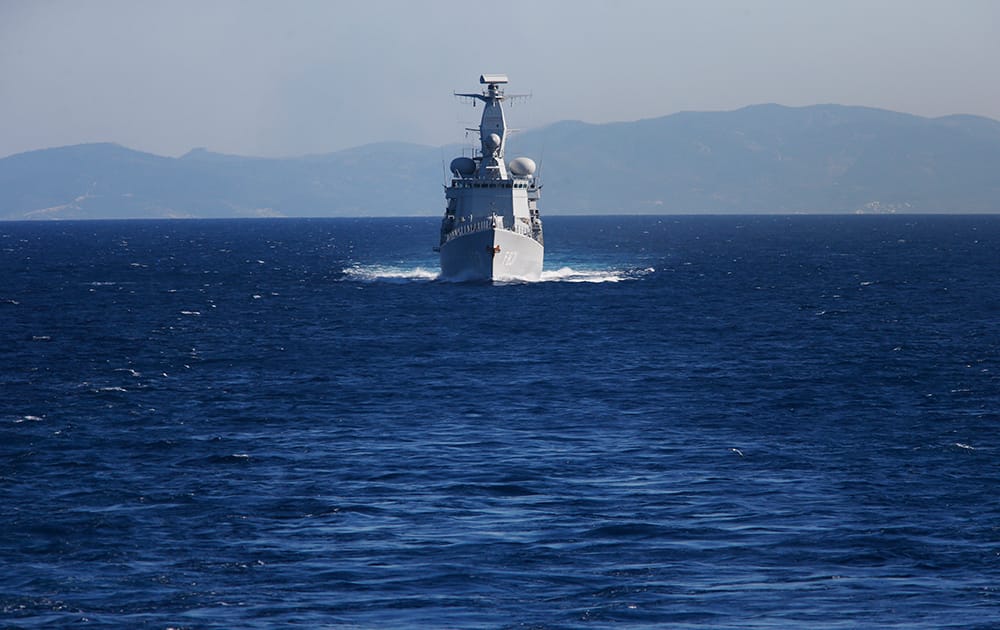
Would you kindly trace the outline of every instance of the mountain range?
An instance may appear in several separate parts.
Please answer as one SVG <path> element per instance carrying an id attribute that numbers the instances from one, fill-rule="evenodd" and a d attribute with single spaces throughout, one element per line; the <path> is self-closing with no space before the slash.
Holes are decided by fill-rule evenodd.
<path id="1" fill-rule="evenodd" d="M 508 141 L 507 158 L 528 154 L 539 163 L 543 214 L 956 212 L 1000 212 L 1000 121 L 965 115 L 929 118 L 870 108 L 835 105 L 792 107 L 768 104 L 724 112 L 687 112 L 632 122 L 600 124 L 566 121 L 515 134 Z M 460 146 L 435 147 L 398 143 L 378 143 L 332 153 L 291 158 L 256 158 L 227 155 L 196 149 L 179 158 L 158 156 L 103 142 L 33 151 L 0 158 L 0 219 L 54 219 L 305 216 L 388 216 L 437 215 L 443 211 L 444 165 L 463 150 Z"/>

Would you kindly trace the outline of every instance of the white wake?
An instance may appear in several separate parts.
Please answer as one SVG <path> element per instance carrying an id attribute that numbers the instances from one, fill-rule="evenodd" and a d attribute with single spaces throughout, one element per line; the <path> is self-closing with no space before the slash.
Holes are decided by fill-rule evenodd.
<path id="1" fill-rule="evenodd" d="M 394 282 L 398 283 L 417 282 L 427 282 L 437 280 L 440 272 L 419 266 L 411 268 L 377 265 L 354 265 L 342 270 L 345 280 L 359 282 Z"/>
<path id="2" fill-rule="evenodd" d="M 505 280 L 495 284 L 572 283 L 613 283 L 637 280 L 656 271 L 652 268 L 636 269 L 577 269 L 567 266 L 552 270 L 543 270 L 540 279 L 536 281 L 518 280 Z M 342 269 L 343 280 L 357 282 L 379 282 L 402 283 L 439 281 L 439 271 L 420 266 L 414 267 L 406 267 L 379 265 L 362 265 L 358 264 Z"/>
<path id="3" fill-rule="evenodd" d="M 599 283 L 618 282 L 636 280 L 655 271 L 653 268 L 637 269 L 575 269 L 571 267 L 565 266 L 556 270 L 542 271 L 541 282 Z"/>

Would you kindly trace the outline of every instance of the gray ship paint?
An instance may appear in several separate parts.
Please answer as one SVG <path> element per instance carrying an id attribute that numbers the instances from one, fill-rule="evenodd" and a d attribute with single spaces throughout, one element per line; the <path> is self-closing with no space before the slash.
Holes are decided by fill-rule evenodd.
<path id="1" fill-rule="evenodd" d="M 541 187 L 536 177 L 536 165 L 530 158 L 519 157 L 506 164 L 504 158 L 508 129 L 502 103 L 524 95 L 504 95 L 503 86 L 509 82 L 505 74 L 482 74 L 479 82 L 487 87 L 480 93 L 455 93 L 459 96 L 484 104 L 479 130 L 480 148 L 471 156 L 456 157 L 451 163 L 452 179 L 446 190 L 447 207 L 442 221 L 439 247 L 442 280 L 538 280 L 541 274 L 544 252 L 542 224 L 537 206 Z"/>

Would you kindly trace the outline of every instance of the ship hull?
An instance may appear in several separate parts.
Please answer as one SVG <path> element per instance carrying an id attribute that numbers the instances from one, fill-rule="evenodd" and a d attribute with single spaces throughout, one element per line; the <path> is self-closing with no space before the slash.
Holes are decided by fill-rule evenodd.
<path id="1" fill-rule="evenodd" d="M 541 276 L 544 252 L 543 246 L 530 237 L 503 228 L 493 228 L 459 236 L 443 244 L 440 249 L 441 279 L 452 281 L 538 281 Z"/>

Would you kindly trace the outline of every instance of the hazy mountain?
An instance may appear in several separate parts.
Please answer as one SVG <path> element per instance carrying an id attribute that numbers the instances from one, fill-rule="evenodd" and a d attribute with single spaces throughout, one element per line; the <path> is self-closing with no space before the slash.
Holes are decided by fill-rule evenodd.
<path id="1" fill-rule="evenodd" d="M 828 105 L 795 108 L 760 104 L 731 112 L 687 112 L 635 122 L 597 125 L 567 121 L 512 136 L 507 156 L 530 155 L 540 164 L 543 213 L 576 213 L 899 212 L 1000 212 L 1000 122 L 975 116 L 954 116 L 932 119 L 874 109 Z M 0 219 L 59 218 L 437 215 L 443 208 L 444 165 L 460 150 L 384 142 L 324 155 L 284 159 L 247 158 L 195 150 L 179 158 L 160 157 L 111 144 L 91 144 L 29 152 L 0 159 Z"/>
<path id="2" fill-rule="evenodd" d="M 550 204 L 582 212 L 841 212 L 895 208 L 904 211 L 1000 212 L 1000 122 L 968 115 L 931 119 L 873 109 L 830 105 L 795 108 L 761 104 L 731 112 L 705 113 L 689 112 L 631 123 L 597 125 L 563 122 L 520 139 L 524 151 L 543 156 L 542 176 Z"/>
<path id="3" fill-rule="evenodd" d="M 440 149 L 402 144 L 376 144 L 330 154 L 287 159 L 250 158 L 217 154 L 198 149 L 176 159 L 137 152 L 114 144 L 88 144 L 23 153 L 0 160 L 0 218 L 78 218 L 403 215 L 436 214 L 442 178 Z"/>

